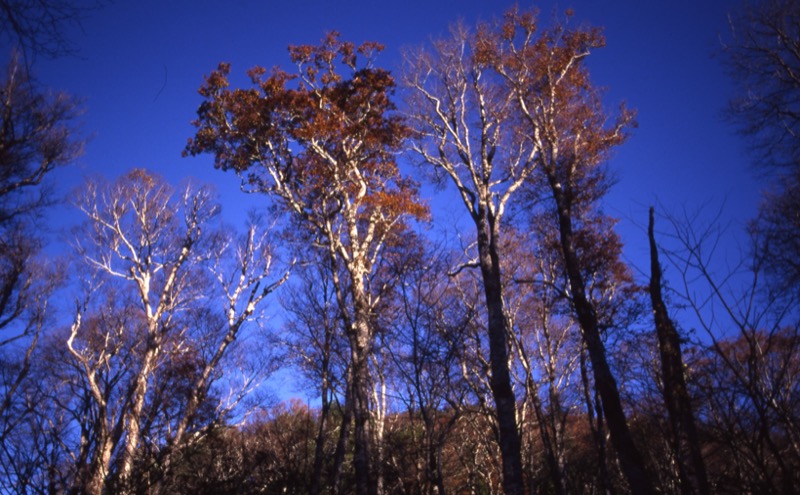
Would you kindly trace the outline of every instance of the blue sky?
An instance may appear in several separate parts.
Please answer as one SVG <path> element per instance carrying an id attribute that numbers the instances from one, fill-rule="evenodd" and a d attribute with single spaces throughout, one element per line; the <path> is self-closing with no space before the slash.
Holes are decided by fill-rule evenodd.
<path id="1" fill-rule="evenodd" d="M 287 44 L 317 43 L 327 30 L 340 30 L 343 38 L 356 42 L 375 40 L 387 45 L 377 63 L 393 71 L 399 70 L 402 50 L 445 34 L 452 22 L 462 20 L 469 25 L 501 15 L 513 2 L 478 0 L 339 1 L 299 0 L 293 2 L 244 0 L 116 1 L 89 15 L 82 27 L 69 34 L 79 54 L 54 60 L 39 58 L 33 68 L 42 84 L 85 99 L 82 130 L 92 137 L 77 164 L 59 170 L 52 180 L 58 192 L 66 196 L 88 176 L 101 175 L 112 179 L 136 166 L 151 169 L 176 184 L 189 177 L 217 185 L 226 219 L 240 222 L 248 209 L 265 205 L 263 198 L 240 193 L 236 176 L 213 170 L 211 157 L 180 158 L 187 138 L 193 135 L 191 121 L 201 100 L 196 89 L 220 61 L 232 62 L 234 79 L 245 85 L 244 71 L 251 66 L 288 65 Z M 745 143 L 720 116 L 733 88 L 719 60 L 720 40 L 728 35 L 727 14 L 739 1 L 584 0 L 569 2 L 537 2 L 545 23 L 553 12 L 574 8 L 574 21 L 604 27 L 608 45 L 588 58 L 594 83 L 607 88 L 606 101 L 609 109 L 624 101 L 638 112 L 638 127 L 609 163 L 619 180 L 604 203 L 607 212 L 622 219 L 618 228 L 626 244 L 626 256 L 636 267 L 647 268 L 647 245 L 644 229 L 649 205 L 658 204 L 673 212 L 703 208 L 711 215 L 723 208 L 722 222 L 731 222 L 731 240 L 749 218 L 754 217 L 762 186 L 749 164 Z M 448 190 L 431 199 L 441 225 L 450 225 L 462 208 Z M 66 207 L 53 211 L 53 228 L 66 228 L 80 216 Z"/>
<path id="2" fill-rule="evenodd" d="M 135 167 L 150 168 L 175 183 L 189 177 L 216 184 L 228 220 L 240 219 L 248 208 L 264 204 L 262 198 L 241 194 L 236 176 L 213 170 L 210 157 L 181 158 L 181 151 L 194 130 L 190 124 L 200 100 L 197 90 L 204 78 L 221 61 L 232 62 L 234 78 L 245 84 L 244 70 L 255 65 L 287 65 L 287 44 L 316 43 L 327 30 L 340 30 L 343 38 L 357 42 L 374 39 L 387 45 L 377 63 L 391 70 L 399 70 L 402 48 L 421 44 L 445 33 L 450 23 L 462 18 L 468 25 L 500 15 L 514 2 L 479 0 L 336 1 L 302 0 L 291 2 L 244 0 L 116 1 L 89 15 L 81 28 L 70 33 L 79 55 L 51 60 L 39 58 L 33 68 L 42 83 L 85 99 L 82 129 L 92 137 L 79 163 L 58 171 L 54 182 L 59 193 L 66 194 L 80 184 L 84 177 L 100 174 L 111 179 Z M 588 59 L 594 83 L 607 88 L 606 101 L 610 108 L 623 101 L 638 111 L 638 126 L 610 163 L 619 180 L 606 200 L 606 212 L 621 218 L 619 230 L 627 244 L 626 255 L 637 265 L 645 267 L 646 243 L 644 229 L 649 205 L 660 202 L 669 211 L 704 207 L 714 214 L 724 203 L 723 218 L 736 230 L 755 214 L 761 186 L 749 164 L 745 143 L 720 116 L 733 88 L 719 60 L 720 38 L 727 37 L 727 13 L 739 5 L 739 1 L 579 0 L 568 2 L 520 3 L 522 9 L 536 4 L 546 22 L 551 12 L 573 7 L 576 21 L 603 27 L 608 45 Z M 53 217 L 56 228 L 63 227 L 79 216 L 60 210 Z M 434 200 L 434 208 L 449 201 Z M 449 214 L 436 210 L 441 219 Z"/>
<path id="3" fill-rule="evenodd" d="M 398 71 L 402 47 L 418 45 L 445 32 L 449 24 L 460 18 L 470 24 L 499 15 L 513 2 L 501 1 L 410 0 L 405 2 L 301 0 L 294 2 L 239 0 L 220 2 L 207 0 L 162 2 L 150 0 L 131 2 L 118 0 L 93 13 L 71 35 L 80 55 L 52 60 L 38 59 L 34 68 L 43 83 L 86 99 L 82 129 L 93 137 L 78 165 L 60 171 L 56 184 L 63 193 L 78 185 L 85 175 L 102 174 L 113 177 L 135 167 L 148 167 L 176 182 L 188 176 L 217 184 L 226 210 L 236 210 L 260 203 L 258 198 L 246 198 L 238 192 L 236 177 L 212 170 L 209 157 L 181 158 L 180 153 L 192 130 L 190 122 L 200 101 L 196 91 L 205 75 L 221 61 L 232 61 L 234 74 L 244 83 L 243 71 L 254 65 L 273 66 L 287 63 L 286 45 L 317 42 L 327 30 L 335 29 L 352 41 L 377 40 L 388 46 L 378 63 Z M 727 12 L 739 4 L 732 1 L 585 1 L 536 3 L 546 21 L 551 11 L 574 7 L 576 21 L 604 27 L 608 46 L 590 56 L 593 81 L 606 88 L 609 107 L 623 100 L 638 111 L 638 128 L 610 163 L 620 179 L 607 201 L 608 212 L 643 224 L 647 206 L 658 200 L 670 210 L 726 201 L 726 214 L 739 223 L 754 214 L 759 188 L 747 160 L 744 143 L 719 116 L 732 90 L 718 57 L 721 36 L 727 36 Z"/>

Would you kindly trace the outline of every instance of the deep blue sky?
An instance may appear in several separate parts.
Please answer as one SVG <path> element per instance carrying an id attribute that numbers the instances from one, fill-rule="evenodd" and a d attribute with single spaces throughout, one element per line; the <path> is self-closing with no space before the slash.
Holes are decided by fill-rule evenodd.
<path id="1" fill-rule="evenodd" d="M 298 0 L 294 2 L 245 0 L 213 1 L 118 0 L 91 14 L 70 36 L 80 54 L 53 60 L 37 59 L 34 69 L 42 83 L 85 98 L 84 132 L 93 136 L 78 164 L 57 172 L 57 188 L 66 194 L 88 175 L 102 174 L 112 178 L 134 167 L 151 168 L 175 183 L 188 176 L 217 184 L 229 219 L 261 200 L 241 194 L 235 176 L 212 170 L 210 157 L 180 158 L 181 150 L 194 129 L 189 125 L 201 100 L 196 91 L 203 79 L 220 61 L 232 62 L 234 72 L 244 84 L 244 70 L 254 65 L 287 65 L 287 44 L 316 43 L 327 30 L 340 30 L 343 38 L 358 42 L 375 39 L 388 47 L 377 63 L 398 71 L 401 50 L 445 33 L 449 24 L 461 18 L 469 24 L 499 16 L 513 2 L 468 0 L 348 1 Z M 710 203 L 713 211 L 725 201 L 725 215 L 739 226 L 755 213 L 759 190 L 745 152 L 745 144 L 720 117 L 732 87 L 719 60 L 720 36 L 727 36 L 727 13 L 738 5 L 737 1 L 584 0 L 568 2 L 521 3 L 522 8 L 537 5 L 546 23 L 551 12 L 573 7 L 576 21 L 604 27 L 608 47 L 595 52 L 589 59 L 594 83 L 608 88 L 607 104 L 614 108 L 622 99 L 638 111 L 638 127 L 610 164 L 620 180 L 607 199 L 607 212 L 622 218 L 620 230 L 629 246 L 627 253 L 638 265 L 645 248 L 644 233 L 631 225 L 645 223 L 647 207 L 657 201 L 672 211 Z"/>
<path id="2" fill-rule="evenodd" d="M 196 89 L 221 60 L 232 62 L 234 73 L 244 85 L 244 71 L 251 66 L 287 65 L 287 44 L 316 43 L 327 30 L 340 30 L 343 38 L 358 42 L 375 39 L 388 47 L 378 61 L 383 67 L 398 71 L 402 47 L 418 45 L 445 33 L 449 24 L 461 18 L 469 25 L 501 15 L 513 2 L 480 0 L 335 1 L 177 0 L 116 1 L 89 15 L 82 27 L 69 34 L 80 54 L 55 60 L 37 59 L 34 69 L 43 84 L 85 98 L 84 132 L 93 136 L 79 162 L 56 172 L 53 183 L 64 196 L 89 176 L 101 174 L 111 179 L 135 167 L 147 167 L 176 183 L 188 177 L 217 184 L 226 218 L 236 222 L 248 208 L 264 203 L 262 198 L 241 194 L 236 176 L 213 170 L 210 157 L 180 158 L 200 99 Z M 607 105 L 614 108 L 622 100 L 638 111 L 638 127 L 609 164 L 619 179 L 606 201 L 606 211 L 618 217 L 628 259 L 640 267 L 647 267 L 645 225 L 648 205 L 658 202 L 672 212 L 704 206 L 711 215 L 724 204 L 723 221 L 731 221 L 733 233 L 755 214 L 760 188 L 750 167 L 744 142 L 720 116 L 733 88 L 719 60 L 720 36 L 727 37 L 727 13 L 738 6 L 738 1 L 634 0 L 578 0 L 570 2 L 543 2 L 536 4 L 546 22 L 551 12 L 573 7 L 576 21 L 604 27 L 608 47 L 594 52 L 589 61 L 594 82 L 607 88 Z M 66 207 L 53 210 L 54 228 L 65 228 L 80 216 Z M 460 212 L 459 202 L 446 196 L 433 201 L 436 215 L 450 225 L 451 214 L 437 209 L 450 203 Z"/>
<path id="3" fill-rule="evenodd" d="M 58 185 L 63 192 L 80 183 L 83 176 L 100 173 L 112 177 L 134 167 L 152 168 L 174 182 L 188 176 L 218 184 L 226 210 L 236 210 L 243 199 L 234 176 L 212 171 L 209 158 L 182 159 L 179 153 L 193 130 L 189 124 L 200 101 L 196 91 L 204 76 L 221 61 L 232 61 L 234 74 L 241 75 L 248 67 L 287 64 L 286 45 L 317 42 L 326 30 L 336 29 L 352 41 L 377 40 L 388 46 L 378 62 L 385 67 L 398 70 L 402 47 L 417 45 L 445 32 L 449 24 L 460 18 L 470 24 L 499 15 L 513 2 L 465 0 L 412 0 L 403 2 L 302 0 L 291 2 L 243 0 L 219 1 L 116 1 L 91 14 L 71 36 L 80 55 L 53 60 L 38 59 L 34 68 L 43 83 L 85 98 L 84 130 L 93 137 L 78 165 L 59 172 Z M 727 36 L 727 12 L 739 4 L 731 1 L 584 1 L 536 3 L 546 21 L 552 11 L 573 7 L 578 21 L 604 27 L 608 46 L 589 57 L 594 82 L 606 88 L 609 107 L 623 100 L 638 111 L 638 127 L 610 164 L 620 179 L 608 199 L 608 212 L 643 223 L 647 206 L 657 200 L 671 209 L 727 200 L 727 213 L 740 222 L 753 215 L 759 191 L 748 165 L 744 143 L 719 116 L 732 89 L 718 58 L 721 36 Z M 626 239 L 633 235 L 623 228 Z M 258 204 L 253 197 L 246 204 Z"/>

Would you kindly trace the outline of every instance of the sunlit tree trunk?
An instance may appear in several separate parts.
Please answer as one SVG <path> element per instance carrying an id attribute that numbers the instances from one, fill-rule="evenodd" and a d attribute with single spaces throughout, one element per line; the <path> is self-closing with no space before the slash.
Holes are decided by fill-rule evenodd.
<path id="1" fill-rule="evenodd" d="M 131 404 L 124 417 L 125 431 L 125 439 L 123 453 L 121 457 L 119 475 L 120 493 L 128 493 L 133 491 L 130 487 L 132 482 L 131 478 L 134 468 L 134 464 L 139 446 L 141 430 L 140 425 L 148 383 L 154 365 L 155 353 L 158 348 L 158 344 L 148 342 L 146 354 L 130 395 L 131 399 Z M 154 336 L 148 335 L 148 339 L 154 339 Z"/>
<path id="2" fill-rule="evenodd" d="M 268 77 L 264 68 L 253 68 L 249 73 L 254 87 L 247 90 L 228 90 L 229 64 L 223 64 L 207 78 L 200 92 L 206 99 L 198 109 L 197 132 L 185 150 L 190 154 L 213 153 L 217 167 L 241 172 L 247 186 L 271 196 L 301 227 L 293 238 L 321 249 L 328 260 L 350 350 L 349 401 L 354 420 L 354 457 L 356 494 L 369 495 L 376 491 L 370 456 L 370 388 L 369 359 L 375 339 L 372 319 L 381 295 L 371 284 L 387 242 L 400 236 L 410 221 L 427 219 L 427 207 L 418 201 L 416 186 L 401 174 L 394 158 L 409 130 L 393 112 L 395 108 L 390 98 L 395 84 L 389 72 L 372 67 L 374 56 L 383 47 L 373 41 L 357 45 L 339 40 L 338 33 L 329 33 L 318 46 L 290 46 L 291 60 L 299 66 L 296 76 L 275 69 Z"/>
<path id="3" fill-rule="evenodd" d="M 372 360 L 375 370 L 375 377 L 372 389 L 372 396 L 373 408 L 372 410 L 374 457 L 373 469 L 375 474 L 375 491 L 376 495 L 381 495 L 385 494 L 386 482 L 384 471 L 385 453 L 385 444 L 386 422 L 388 410 L 387 395 L 387 385 L 386 381 L 385 370 L 380 368 L 381 364 L 376 358 L 377 352 L 372 354 Z"/>
<path id="4" fill-rule="evenodd" d="M 376 487 L 372 464 L 372 441 L 370 400 L 372 381 L 370 376 L 369 361 L 374 340 L 370 316 L 371 308 L 364 281 L 367 272 L 362 265 L 363 261 L 357 259 L 349 268 L 350 282 L 349 291 L 336 272 L 333 277 L 333 283 L 343 316 L 345 329 L 350 346 L 350 371 L 348 375 L 351 381 L 348 388 L 350 395 L 354 426 L 353 430 L 354 450 L 353 463 L 356 473 L 356 494 L 361 495 L 374 495 Z M 331 250 L 332 266 L 336 266 L 337 253 Z M 353 300 L 352 307 L 347 302 L 348 296 Z"/>
<path id="5" fill-rule="evenodd" d="M 71 377 L 85 389 L 85 397 L 64 406 L 68 412 L 71 406 L 94 421 L 83 426 L 80 459 L 90 459 L 75 484 L 80 490 L 129 493 L 146 488 L 151 493 L 158 493 L 164 477 L 169 476 L 173 454 L 181 448 L 227 352 L 242 326 L 254 316 L 264 298 L 285 282 L 287 275 L 269 282 L 271 263 L 269 247 L 253 227 L 244 240 L 233 239 L 208 227 L 217 210 L 208 190 L 187 188 L 179 202 L 172 194 L 172 189 L 159 178 L 137 169 L 107 187 L 90 181 L 79 206 L 86 215 L 85 233 L 77 248 L 97 281 L 96 286 L 86 286 L 86 301 L 79 307 L 66 344 L 77 378 Z M 159 405 L 165 395 L 175 393 L 164 388 L 179 383 L 181 396 L 175 397 L 177 408 L 166 413 Z M 203 304 L 215 305 L 214 284 L 219 283 L 224 301 L 220 312 L 203 313 Z M 218 407 L 214 414 L 221 416 L 249 391 L 247 384 L 236 394 L 232 388 L 231 405 Z M 162 476 L 150 479 L 140 468 L 145 455 Z M 203 327 L 186 315 L 218 316 L 225 315 Z M 201 256 L 194 255 L 198 244 L 209 250 Z M 183 358 L 187 367 L 178 369 Z"/>
<path id="6" fill-rule="evenodd" d="M 371 432 L 369 399 L 371 383 L 369 368 L 368 355 L 370 343 L 370 328 L 366 318 L 357 315 L 352 335 L 350 335 L 352 372 L 354 433 L 354 456 L 353 460 L 356 471 L 356 492 L 360 495 L 366 495 L 374 493 L 371 465 L 372 457 L 370 448 L 372 437 Z"/>

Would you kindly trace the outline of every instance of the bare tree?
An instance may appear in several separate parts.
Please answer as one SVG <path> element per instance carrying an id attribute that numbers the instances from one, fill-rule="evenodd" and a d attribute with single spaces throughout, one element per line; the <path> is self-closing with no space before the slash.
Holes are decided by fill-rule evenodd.
<path id="1" fill-rule="evenodd" d="M 773 297 L 791 301 L 800 301 L 800 246 L 800 208 L 800 166 L 797 166 L 781 178 L 773 190 L 765 193 L 757 217 L 751 221 L 749 227 L 752 243 L 762 269 L 770 284 L 769 288 Z"/>
<path id="2" fill-rule="evenodd" d="M 511 93 L 505 90 L 502 80 L 482 58 L 483 43 L 491 42 L 483 26 L 473 35 L 463 26 L 454 26 L 450 39 L 436 41 L 430 49 L 408 55 L 405 82 L 411 93 L 408 106 L 415 133 L 411 146 L 432 168 L 434 176 L 442 183 L 453 183 L 476 228 L 478 256 L 464 266 L 480 267 L 488 319 L 491 388 L 496 410 L 499 429 L 499 443 L 503 464 L 503 488 L 508 495 L 525 493 L 522 469 L 516 402 L 509 371 L 509 335 L 511 330 L 504 306 L 502 277 L 504 257 L 501 251 L 504 215 L 513 196 L 533 172 L 537 149 L 520 140 L 515 128 Z"/>
<path id="3" fill-rule="evenodd" d="M 318 256 L 314 257 L 312 252 L 311 258 L 317 261 L 301 267 L 295 278 L 298 282 L 288 287 L 282 304 L 289 314 L 287 327 L 291 334 L 285 340 L 290 353 L 296 360 L 296 364 L 319 394 L 320 402 L 310 493 L 315 495 L 323 491 L 325 460 L 331 458 L 335 460 L 330 469 L 329 479 L 339 479 L 345 450 L 333 453 L 326 451 L 326 442 L 332 429 L 331 425 L 333 408 L 338 404 L 338 409 L 343 410 L 347 387 L 347 343 L 343 340 L 342 321 L 340 317 L 330 270 L 325 264 L 326 258 Z M 344 413 L 341 417 L 340 434 L 345 434 L 345 445 L 351 419 L 349 414 Z M 331 489 L 337 494 L 338 482 L 332 481 Z"/>
<path id="4" fill-rule="evenodd" d="M 725 62 L 732 78 L 738 87 L 738 96 L 731 101 L 727 115 L 738 127 L 753 149 L 756 164 L 778 173 L 778 179 L 763 200 L 758 217 L 751 224 L 756 249 L 763 253 L 764 274 L 772 279 L 776 295 L 782 292 L 793 298 L 800 296 L 800 267 L 797 262 L 800 257 L 800 222 L 796 213 L 800 194 L 800 3 L 796 0 L 759 0 L 745 4 L 731 15 L 731 38 L 724 48 Z"/>
<path id="5" fill-rule="evenodd" d="M 0 5 L 0 37 L 4 38 L 20 49 L 29 62 L 36 56 L 41 55 L 52 58 L 76 53 L 75 45 L 69 39 L 70 29 L 79 28 L 88 14 L 102 5 L 106 0 L 1 0 Z"/>
<path id="6" fill-rule="evenodd" d="M 758 0 L 747 3 L 731 15 L 731 39 L 724 47 L 725 60 L 731 76 L 738 86 L 738 96 L 731 101 L 727 115 L 738 125 L 741 132 L 749 138 L 759 163 L 768 167 L 793 168 L 800 166 L 800 3 L 796 0 Z"/>
<path id="7" fill-rule="evenodd" d="M 80 112 L 77 100 L 66 94 L 41 90 L 17 57 L 13 57 L 6 69 L 0 92 L 0 117 L 2 124 L 0 131 L 0 163 L 2 170 L 0 177 L 0 221 L 4 226 L 27 214 L 33 214 L 52 201 L 41 186 L 43 179 L 57 167 L 70 163 L 83 151 L 83 142 L 77 130 L 76 119 Z"/>
<path id="8" fill-rule="evenodd" d="M 445 462 L 444 452 L 468 405 L 469 389 L 464 386 L 460 369 L 465 342 L 466 329 L 477 316 L 474 305 L 464 304 L 456 286 L 456 281 L 447 275 L 447 269 L 452 266 L 452 260 L 442 251 L 423 244 L 400 258 L 393 268 L 398 274 L 397 281 L 399 296 L 393 343 L 389 353 L 396 376 L 394 393 L 399 395 L 408 412 L 407 429 L 421 423 L 423 433 L 407 456 L 417 460 L 407 464 L 420 468 L 416 489 L 425 494 L 447 494 L 454 485 Z"/>
<path id="9" fill-rule="evenodd" d="M 15 426 L 29 422 L 32 403 L 18 396 L 31 369 L 32 360 L 44 326 L 51 323 L 50 297 L 63 278 L 57 264 L 43 259 L 40 253 L 43 243 L 41 216 L 54 201 L 45 179 L 57 167 L 68 164 L 82 152 L 83 141 L 76 127 L 76 118 L 79 112 L 77 101 L 66 94 L 49 92 L 38 87 L 18 58 L 14 57 L 5 70 L 0 89 L 0 351 L 3 355 L 0 367 L 0 443 L 5 443 Z M 15 454 L 0 457 L 3 466 L 13 466 Z"/>
<path id="10" fill-rule="evenodd" d="M 798 346 L 798 316 L 796 304 L 764 290 L 761 259 L 757 250 L 742 257 L 720 274 L 716 262 L 721 255 L 716 248 L 719 244 L 721 232 L 713 224 L 704 228 L 695 217 L 670 218 L 673 235 L 678 247 L 665 253 L 679 275 L 680 293 L 711 343 L 709 357 L 699 363 L 702 367 L 695 375 L 705 396 L 702 415 L 709 420 L 716 442 L 724 448 L 725 455 L 707 461 L 709 481 L 723 485 L 749 486 L 766 493 L 796 493 L 798 465 L 800 458 L 800 421 L 797 414 Z"/>
<path id="11" fill-rule="evenodd" d="M 681 344 L 681 338 L 667 310 L 662 293 L 662 273 L 654 231 L 654 210 L 651 206 L 649 213 L 648 235 L 650 247 L 651 275 L 649 289 L 661 360 L 661 377 L 663 385 L 663 396 L 670 422 L 672 441 L 671 446 L 677 461 L 682 493 L 687 494 L 697 493 L 702 494 L 710 494 L 710 488 L 703 459 L 690 395 L 687 388 Z"/>
<path id="12" fill-rule="evenodd" d="M 527 240 L 519 233 L 512 249 L 516 262 L 507 275 L 509 311 L 515 329 L 512 341 L 516 361 L 515 376 L 525 394 L 521 415 L 524 435 L 528 438 L 528 472 L 544 471 L 548 472 L 541 484 L 551 483 L 555 493 L 568 494 L 567 426 L 580 402 L 578 382 L 578 369 L 582 347 L 577 327 L 567 302 L 561 259 L 554 243 L 555 235 L 542 220 L 533 217 Z M 536 450 L 542 450 L 542 456 L 537 455 Z M 540 465 L 543 457 L 546 467 Z"/>
<path id="13" fill-rule="evenodd" d="M 221 364 L 245 323 L 250 320 L 265 297 L 284 282 L 286 276 L 269 281 L 272 258 L 266 238 L 253 227 L 241 242 L 214 233 L 210 222 L 219 210 L 208 190 L 187 188 L 178 202 L 166 182 L 142 170 L 135 170 L 111 185 L 89 182 L 79 205 L 87 218 L 83 236 L 76 246 L 89 268 L 96 273 L 66 338 L 67 349 L 85 393 L 85 402 L 79 401 L 72 407 L 91 411 L 92 422 L 81 425 L 82 435 L 78 450 L 79 468 L 75 486 L 88 493 L 101 493 L 112 487 L 120 494 L 134 490 L 134 477 L 146 446 L 159 454 L 154 460 L 162 475 L 169 474 L 171 454 L 188 439 L 186 434 L 204 424 L 200 407 L 212 399 L 212 385 L 221 370 Z M 244 396 L 255 377 L 246 377 L 242 388 L 204 421 L 217 421 Z M 224 302 L 214 311 L 214 277 Z"/>

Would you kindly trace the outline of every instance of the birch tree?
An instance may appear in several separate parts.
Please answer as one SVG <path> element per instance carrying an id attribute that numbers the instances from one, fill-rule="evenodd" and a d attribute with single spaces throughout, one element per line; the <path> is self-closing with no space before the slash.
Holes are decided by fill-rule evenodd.
<path id="1" fill-rule="evenodd" d="M 77 373 L 76 379 L 86 392 L 84 401 L 73 406 L 90 411 L 91 423 L 81 425 L 77 484 L 87 493 L 102 493 L 112 488 L 120 494 L 134 489 L 134 476 L 143 451 L 157 451 L 155 461 L 162 472 L 169 472 L 171 454 L 204 424 L 199 410 L 213 395 L 212 384 L 219 378 L 222 362 L 244 325 L 253 318 L 265 297 L 285 281 L 285 277 L 271 278 L 271 255 L 265 238 L 252 228 L 240 244 L 226 236 L 215 233 L 211 222 L 219 210 L 209 190 L 188 188 L 177 198 L 168 183 L 142 170 L 134 170 L 114 183 L 89 182 L 78 205 L 88 219 L 75 246 L 93 275 L 66 338 L 66 346 Z M 252 384 L 249 377 L 227 407 L 238 401 Z M 221 421 L 227 406 L 212 411 L 206 421 Z M 220 264 L 224 256 L 235 260 L 235 269 Z M 221 293 L 222 305 L 213 298 L 214 293 Z"/>
<path id="2" fill-rule="evenodd" d="M 357 493 L 364 495 L 378 489 L 371 465 L 370 430 L 370 390 L 369 361 L 375 337 L 373 318 L 383 283 L 376 270 L 386 245 L 397 240 L 410 220 L 427 218 L 427 208 L 418 201 L 415 184 L 401 174 L 394 159 L 409 131 L 395 113 L 391 98 L 395 83 L 388 71 L 373 67 L 372 62 L 382 47 L 371 41 L 358 46 L 339 40 L 337 32 L 328 34 L 319 46 L 289 46 L 290 58 L 298 67 L 293 74 L 276 68 L 270 73 L 259 67 L 249 70 L 253 86 L 248 89 L 228 89 L 229 64 L 222 64 L 208 76 L 200 91 L 204 99 L 198 110 L 197 131 L 186 147 L 186 154 L 212 153 L 217 168 L 236 171 L 243 179 L 244 188 L 268 194 L 282 210 L 288 212 L 303 241 L 317 247 L 326 256 L 350 349 L 350 384 L 354 429 Z"/>
<path id="3" fill-rule="evenodd" d="M 511 93 L 504 90 L 503 81 L 481 57 L 483 44 L 486 38 L 483 28 L 472 34 L 463 26 L 455 26 L 450 38 L 437 41 L 431 47 L 408 55 L 404 82 L 410 91 L 408 106 L 414 133 L 411 148 L 430 166 L 437 181 L 453 184 L 475 227 L 477 238 L 477 256 L 465 265 L 480 268 L 487 314 L 491 388 L 499 431 L 499 446 L 502 454 L 503 486 L 506 494 L 513 495 L 525 493 L 520 452 L 520 436 L 517 423 L 516 397 L 512 387 L 509 369 L 509 334 L 511 330 L 504 306 L 502 274 L 505 260 L 501 250 L 504 215 L 512 199 L 532 173 L 536 165 L 534 159 L 538 150 L 519 138 L 513 117 Z"/>

